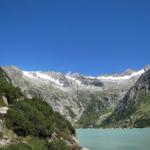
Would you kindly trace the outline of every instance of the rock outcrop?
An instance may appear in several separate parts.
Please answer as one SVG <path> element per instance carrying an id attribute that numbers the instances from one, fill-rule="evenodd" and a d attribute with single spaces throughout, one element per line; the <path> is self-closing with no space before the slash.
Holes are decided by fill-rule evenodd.
<path id="1" fill-rule="evenodd" d="M 149 70 L 145 72 L 139 79 L 136 83 L 126 94 L 121 102 L 119 103 L 114 112 L 116 116 L 117 116 L 123 117 L 126 112 L 129 111 L 131 112 L 129 113 L 133 113 L 130 111 L 134 111 L 135 110 L 130 108 L 132 107 L 133 109 L 134 105 L 136 107 L 141 100 L 142 102 L 142 97 L 149 93 L 150 91 L 150 70 Z"/>

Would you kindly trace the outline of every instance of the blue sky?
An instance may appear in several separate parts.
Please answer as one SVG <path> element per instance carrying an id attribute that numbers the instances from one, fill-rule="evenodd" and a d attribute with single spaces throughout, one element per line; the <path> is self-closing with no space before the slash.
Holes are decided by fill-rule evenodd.
<path id="1" fill-rule="evenodd" d="M 12 0 L 0 0 L 0 65 L 15 65 L 26 70 L 50 70 L 66 72 L 70 71 L 75 72 L 80 72 L 84 74 L 93 75 L 116 72 L 120 72 L 128 68 L 138 69 L 143 67 L 146 64 L 150 63 L 150 0 Z"/>

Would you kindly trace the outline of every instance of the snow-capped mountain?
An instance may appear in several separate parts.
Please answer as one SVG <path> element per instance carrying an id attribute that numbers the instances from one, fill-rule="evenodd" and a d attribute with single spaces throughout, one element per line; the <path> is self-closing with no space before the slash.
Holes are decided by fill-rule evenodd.
<path id="1" fill-rule="evenodd" d="M 121 75 L 114 75 L 110 76 L 112 75 L 108 76 L 99 76 L 98 79 L 101 80 L 117 81 L 122 81 L 131 79 L 138 76 L 142 75 L 145 71 L 146 70 L 142 69 L 138 71 L 132 71 L 131 73 L 127 74 L 128 73 Z"/>
<path id="2" fill-rule="evenodd" d="M 57 86 L 62 86 L 66 87 L 67 86 L 71 86 L 74 82 L 74 85 L 83 86 L 87 86 L 91 85 L 96 86 L 101 86 L 104 84 L 101 82 L 106 82 L 104 81 L 111 82 L 120 82 L 127 81 L 131 79 L 136 78 L 143 74 L 145 71 L 145 69 L 142 69 L 138 71 L 129 70 L 131 71 L 125 71 L 125 72 L 121 74 L 117 74 L 94 77 L 90 76 L 85 76 L 78 73 L 66 74 L 61 73 L 57 72 L 51 72 L 33 71 L 22 71 L 23 75 L 34 80 L 40 80 L 52 82 L 54 84 L 59 85 Z"/>
<path id="3" fill-rule="evenodd" d="M 90 76 L 86 76 L 78 73 L 72 73 L 66 74 L 59 72 L 47 71 L 49 72 L 35 71 L 23 71 L 13 66 L 6 67 L 2 67 L 3 69 L 11 80 L 14 86 L 20 87 L 22 91 L 27 97 L 40 96 L 52 106 L 54 110 L 58 111 L 69 119 L 75 122 L 79 120 L 86 112 L 86 109 L 89 107 L 97 111 L 101 112 L 105 112 L 105 109 L 109 107 L 109 108 L 113 109 L 123 97 L 128 90 L 133 86 L 138 79 L 145 71 L 145 70 L 150 67 L 146 67 L 138 71 L 129 70 L 121 74 L 117 74 L 100 76 L 94 77 Z"/>
<path id="4" fill-rule="evenodd" d="M 90 78 L 87 77 L 76 73 L 70 74 L 66 74 L 66 75 L 62 73 L 52 72 L 48 72 L 34 71 L 36 72 L 32 71 L 22 71 L 23 75 L 34 80 L 35 80 L 39 81 L 38 80 L 50 82 L 58 86 L 67 87 L 67 86 L 69 87 L 74 85 L 79 86 L 87 86 L 91 85 L 96 86 L 102 86 L 102 82 L 98 79 L 96 77 Z"/>

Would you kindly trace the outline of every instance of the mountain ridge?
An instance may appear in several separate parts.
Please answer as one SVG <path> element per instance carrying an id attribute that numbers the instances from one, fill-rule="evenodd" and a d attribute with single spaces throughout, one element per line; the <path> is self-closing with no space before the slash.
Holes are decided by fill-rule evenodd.
<path id="1" fill-rule="evenodd" d="M 150 69 L 147 69 L 145 73 L 141 75 L 141 76 L 137 81 L 128 91 L 123 98 L 118 104 L 111 115 L 104 121 L 104 126 L 109 127 L 146 127 L 150 126 Z"/>
<path id="2" fill-rule="evenodd" d="M 134 85 L 141 75 L 145 72 L 146 68 L 142 69 L 139 71 L 130 71 L 130 73 L 126 73 L 122 73 L 119 77 L 115 75 L 112 79 L 105 76 L 100 77 L 107 77 L 104 79 L 97 77 L 85 76 L 78 73 L 66 74 L 59 72 L 50 71 L 46 72 L 36 71 L 32 72 L 24 71 L 20 69 L 15 67 L 8 66 L 6 67 L 2 67 L 11 80 L 14 86 L 20 87 L 24 95 L 31 98 L 37 95 L 42 97 L 55 111 L 59 111 L 63 115 L 72 122 L 76 124 L 81 121 L 80 119 L 84 117 L 91 118 L 88 116 L 94 116 L 91 119 L 91 123 L 89 122 L 86 126 L 87 121 L 80 123 L 80 127 L 81 126 L 87 127 L 97 123 L 101 115 L 105 115 L 108 111 L 112 111 L 119 102 L 124 96 L 129 89 Z M 96 114 L 97 110 L 99 115 Z M 127 74 L 128 74 L 128 78 L 126 78 Z M 89 111 L 87 114 L 87 110 Z"/>
<path id="3" fill-rule="evenodd" d="M 144 67 L 140 69 L 134 69 L 130 68 L 126 69 L 123 71 L 109 73 L 105 73 L 96 75 L 91 76 L 93 75 L 77 72 L 72 72 L 70 71 L 65 73 L 65 72 L 51 70 L 47 69 L 49 70 L 44 70 L 44 71 L 39 69 L 35 70 L 27 70 L 14 65 L 9 65 L 11 66 L 7 65 L 2 66 L 0 67 L 5 68 L 10 67 L 16 69 L 14 68 L 21 70 L 21 71 L 25 71 L 31 73 L 37 72 L 50 73 L 55 73 L 67 75 L 79 75 L 91 78 L 95 78 L 108 76 L 115 76 L 113 77 L 117 76 L 115 77 L 120 76 L 131 75 L 133 73 L 137 72 L 141 70 L 148 70 L 146 69 L 150 68 L 150 65 L 148 64 L 146 65 L 144 65 Z"/>

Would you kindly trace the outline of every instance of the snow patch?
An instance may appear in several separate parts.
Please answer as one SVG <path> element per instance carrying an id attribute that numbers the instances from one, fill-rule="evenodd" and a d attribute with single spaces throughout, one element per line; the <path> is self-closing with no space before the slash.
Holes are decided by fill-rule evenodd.
<path id="1" fill-rule="evenodd" d="M 33 72 L 23 71 L 23 74 L 28 77 L 33 79 L 37 79 L 37 78 L 34 74 L 33 76 Z"/>
<path id="2" fill-rule="evenodd" d="M 84 76 L 85 78 L 90 79 L 96 79 L 96 77 L 90 76 Z"/>
<path id="3" fill-rule="evenodd" d="M 82 82 L 68 75 L 66 75 L 66 79 L 67 78 L 70 80 L 74 81 L 79 85 L 83 84 L 81 83 Z"/>
<path id="4" fill-rule="evenodd" d="M 143 69 L 140 70 L 136 72 L 133 72 L 133 73 L 129 75 L 119 76 L 111 76 L 113 75 L 107 76 L 102 76 L 96 77 L 88 76 L 84 76 L 85 78 L 94 79 L 102 80 L 115 81 L 113 82 L 118 81 L 122 81 L 131 79 L 132 77 L 141 75 L 146 71 Z M 23 74 L 27 77 L 33 79 L 39 80 L 39 79 L 43 80 L 47 80 L 52 82 L 59 86 L 63 86 L 62 82 L 61 84 L 60 82 L 57 78 L 57 80 L 53 78 L 49 75 L 48 75 L 45 73 L 43 73 L 39 71 L 34 72 L 30 71 L 23 71 Z M 66 76 L 66 78 L 75 82 L 76 84 L 81 85 L 82 85 L 82 82 L 78 80 L 73 77 L 72 77 L 70 73 L 67 73 Z"/>
<path id="5" fill-rule="evenodd" d="M 63 86 L 63 84 L 58 81 L 60 80 L 57 80 L 44 73 L 38 72 L 34 72 L 30 71 L 32 72 L 24 71 L 23 72 L 23 73 L 26 77 L 34 79 L 39 80 L 39 79 L 46 80 L 50 81 L 58 85 Z"/>
<path id="6" fill-rule="evenodd" d="M 127 80 L 135 76 L 141 75 L 145 72 L 144 69 L 142 69 L 138 71 L 131 74 L 132 75 L 118 76 L 101 76 L 97 77 L 97 79 L 102 80 L 110 80 L 114 81 L 123 80 Z"/>
<path id="7" fill-rule="evenodd" d="M 53 78 L 48 75 L 44 74 L 45 73 L 36 72 L 36 76 L 40 78 L 40 79 L 47 80 L 48 80 L 55 83 L 56 84 L 61 85 L 59 86 L 63 86 L 63 84 L 59 82 L 60 81 Z"/>

